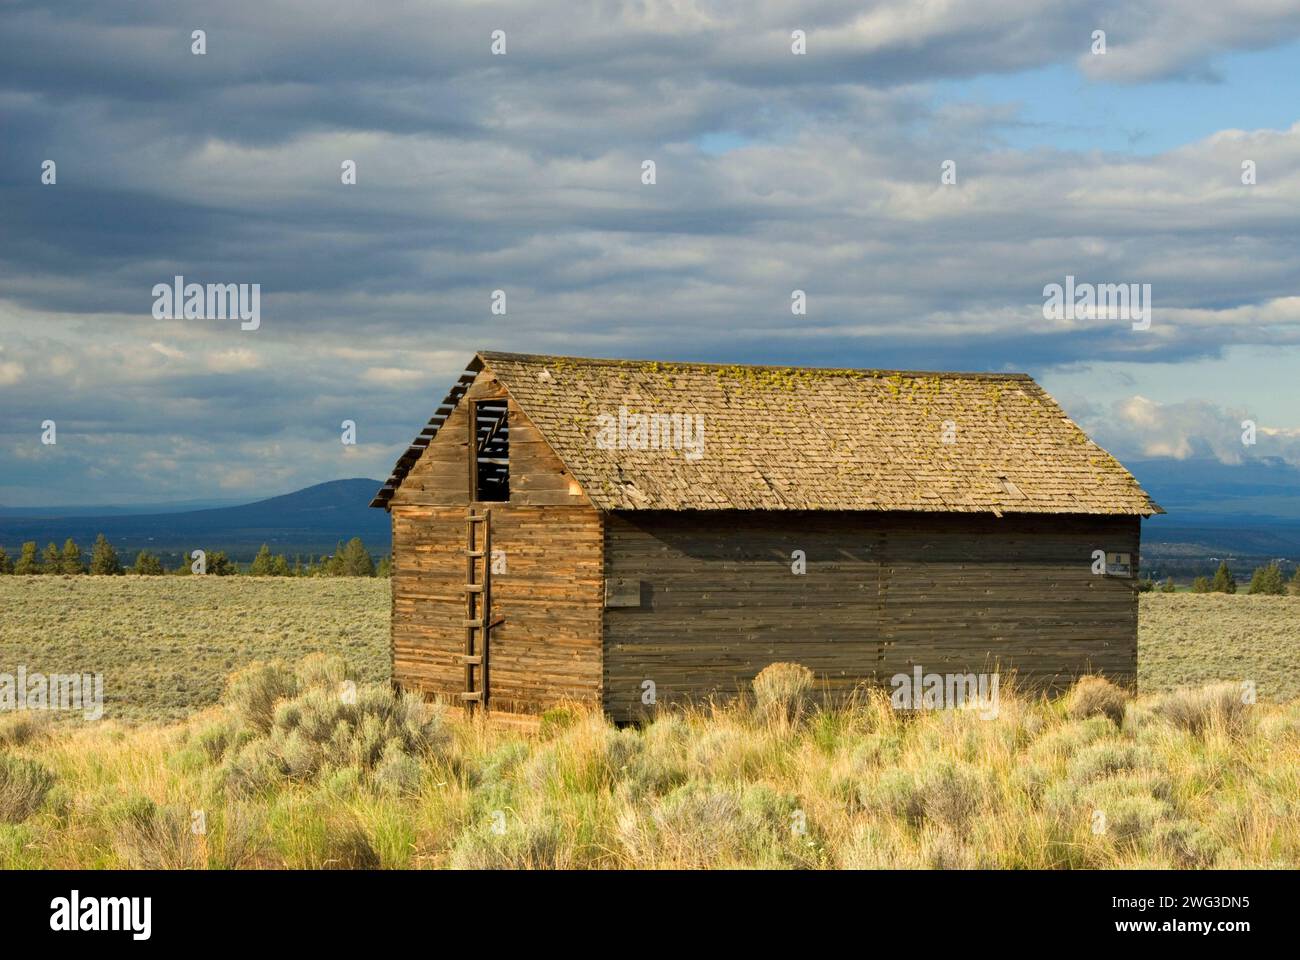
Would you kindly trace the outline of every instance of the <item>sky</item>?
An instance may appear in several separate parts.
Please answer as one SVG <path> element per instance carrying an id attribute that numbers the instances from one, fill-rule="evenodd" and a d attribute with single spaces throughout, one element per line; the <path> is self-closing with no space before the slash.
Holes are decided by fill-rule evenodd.
<path id="1" fill-rule="evenodd" d="M 27 506 L 257 498 L 340 477 L 384 477 L 477 349 L 717 362 L 1030 372 L 1086 430 L 1121 459 L 1300 460 L 1300 4 L 1273 0 L 1210 4 L 1185 0 L 853 2 L 345 3 L 262 0 L 20 3 L 0 5 L 0 505 Z M 189 283 L 260 284 L 259 326 L 245 331 L 237 319 L 157 317 L 155 287 L 180 275 Z M 1045 319 L 1044 287 L 1071 277 L 1094 284 L 1151 284 L 1149 329 L 1107 311 Z M 340 443 L 342 420 L 355 421 L 357 444 Z M 1244 419 L 1257 423 L 1256 444 L 1240 443 Z M 793 290 L 806 292 L 807 314 L 791 313 Z M 505 315 L 491 312 L 496 290 L 505 291 Z"/>

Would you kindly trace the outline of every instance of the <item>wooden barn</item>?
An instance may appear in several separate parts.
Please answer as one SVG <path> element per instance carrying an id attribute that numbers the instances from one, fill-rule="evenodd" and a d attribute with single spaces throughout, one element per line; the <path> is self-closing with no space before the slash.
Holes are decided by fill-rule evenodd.
<path id="1" fill-rule="evenodd" d="M 1131 684 L 1135 679 L 1140 519 L 1160 511 L 1123 466 L 1088 438 L 1032 379 L 1025 375 L 788 368 L 610 360 L 481 352 L 475 357 L 370 505 L 390 510 L 393 536 L 392 675 L 399 687 L 508 712 L 536 713 L 565 698 L 599 704 L 616 720 L 640 717 L 651 683 L 657 704 L 735 694 L 769 663 L 792 660 L 813 669 L 830 696 L 919 668 L 937 674 L 1016 670 L 1021 678 L 1051 683 L 1094 670 Z"/>

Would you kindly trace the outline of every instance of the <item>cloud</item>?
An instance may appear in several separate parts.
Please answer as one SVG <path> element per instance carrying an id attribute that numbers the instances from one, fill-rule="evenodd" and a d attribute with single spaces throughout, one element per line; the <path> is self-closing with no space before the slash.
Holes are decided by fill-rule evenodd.
<path id="1" fill-rule="evenodd" d="M 362 379 L 376 384 L 411 384 L 427 382 L 428 377 L 427 371 L 416 369 L 406 369 L 395 367 L 369 367 L 362 374 Z"/>
<path id="2" fill-rule="evenodd" d="M 1226 407 L 1203 399 L 1161 404 L 1138 394 L 1114 402 L 1108 410 L 1091 412 L 1081 420 L 1111 452 L 1120 457 L 1189 459 L 1212 457 L 1223 464 L 1238 465 L 1248 460 L 1275 458 L 1300 467 L 1300 429 L 1278 427 L 1256 421 L 1246 409 Z M 1242 441 L 1248 436 L 1247 423 L 1255 424 L 1254 441 L 1251 445 Z"/>
<path id="3" fill-rule="evenodd" d="M 207 354 L 206 363 L 208 369 L 220 373 L 230 373 L 254 370 L 262 366 L 262 360 L 258 353 L 250 349 L 244 348 L 232 348 Z"/>
<path id="4" fill-rule="evenodd" d="M 149 344 L 152 349 L 169 359 L 176 360 L 183 360 L 186 356 L 185 352 L 179 349 L 157 342 L 153 342 Z"/>
<path id="5" fill-rule="evenodd" d="M 1300 36 L 1300 11 L 1262 0 L 1189 14 L 1174 0 L 975 2 L 612 2 L 568 18 L 537 2 L 366 5 L 235 1 L 217 6 L 147 0 L 124 10 L 106 3 L 4 6 L 0 92 L 7 130 L 0 147 L 0 407 L 0 449 L 26 451 L 42 418 L 60 422 L 60 460 L 5 454 L 0 502 L 163 495 L 302 485 L 345 471 L 382 477 L 477 348 L 603 355 L 892 366 L 1039 370 L 1082 361 L 1184 359 L 1216 355 L 1236 344 L 1300 344 L 1299 258 L 1300 129 L 1220 131 L 1155 157 L 1004 147 L 999 139 L 1015 108 L 971 102 L 935 104 L 930 83 L 1073 63 L 1088 80 L 1112 85 L 1212 77 L 1216 57 Z M 151 288 L 179 274 L 201 283 L 261 283 L 262 329 L 242 332 L 235 322 L 154 320 Z M 1091 283 L 1151 283 L 1155 308 L 1149 332 L 1099 317 L 1044 322 L 1041 289 L 1069 274 Z M 1174 454 L 1210 441 L 1174 417 L 1138 434 L 1139 409 L 1114 417 L 1120 433 Z M 354 418 L 367 445 L 341 453 L 336 425 Z M 192 23 L 208 30 L 208 56 L 189 54 Z M 489 55 L 491 30 L 508 32 L 508 56 Z M 1092 29 L 1107 30 L 1108 54 L 1089 56 Z M 790 30 L 807 31 L 809 55 L 790 54 Z M 807 291 L 808 316 L 790 314 L 791 290 Z M 41 161 L 58 161 L 58 184 L 39 183 Z M 494 289 L 508 292 L 506 316 L 488 312 Z M 1258 185 L 1240 183 L 1242 160 L 1258 163 Z M 957 185 L 940 185 L 940 164 L 955 161 Z M 643 160 L 656 160 L 658 183 L 640 183 Z M 357 162 L 357 185 L 340 182 L 342 161 Z"/>
<path id="6" fill-rule="evenodd" d="M 25 369 L 22 364 L 12 361 L 4 361 L 0 360 L 0 386 L 12 386 L 21 382 L 25 374 Z"/>

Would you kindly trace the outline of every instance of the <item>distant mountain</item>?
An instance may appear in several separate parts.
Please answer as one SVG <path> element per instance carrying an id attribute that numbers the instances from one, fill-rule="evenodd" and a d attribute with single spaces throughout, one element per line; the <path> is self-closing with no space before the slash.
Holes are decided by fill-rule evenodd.
<path id="1" fill-rule="evenodd" d="M 391 532 L 387 512 L 367 507 L 382 481 L 356 478 L 326 482 L 276 497 L 236 506 L 150 514 L 113 513 L 89 517 L 67 512 L 63 517 L 0 516 L 0 542 L 13 557 L 22 542 L 35 539 L 42 548 L 48 542 L 62 543 L 71 536 L 85 552 L 101 531 L 129 561 L 141 549 L 176 556 L 197 548 L 226 551 L 234 560 L 248 560 L 264 542 L 276 553 L 314 555 L 332 552 L 338 541 L 360 536 L 372 554 L 388 553 L 391 548 Z"/>
<path id="2" fill-rule="evenodd" d="M 1125 465 L 1159 504 L 1180 521 L 1268 522 L 1279 519 L 1300 521 L 1300 469 L 1279 459 L 1271 458 L 1247 461 L 1238 465 L 1225 464 L 1213 459 L 1127 461 Z"/>
<path id="3" fill-rule="evenodd" d="M 1230 559 L 1238 573 L 1249 573 L 1250 568 L 1268 559 L 1300 560 L 1300 469 L 1276 459 L 1253 460 L 1230 466 L 1213 459 L 1126 461 L 1126 465 L 1167 514 L 1143 522 L 1143 564 L 1149 570 L 1156 566 L 1178 577 L 1211 572 L 1220 558 Z"/>
<path id="4" fill-rule="evenodd" d="M 0 508 L 0 542 L 13 557 L 23 541 L 36 540 L 40 546 L 72 537 L 86 550 L 100 531 L 130 560 L 142 548 L 176 559 L 193 549 L 224 550 L 236 560 L 247 561 L 265 541 L 275 553 L 315 555 L 331 552 L 339 540 L 360 536 L 374 555 L 391 551 L 389 518 L 384 511 L 367 508 L 381 481 L 357 478 L 327 482 L 254 503 L 198 509 L 166 509 L 142 514 L 137 507 Z M 1248 567 L 1262 559 L 1300 560 L 1300 469 L 1278 460 L 1253 460 L 1234 467 L 1209 459 L 1126 461 L 1142 485 L 1169 513 L 1143 522 L 1143 555 L 1177 576 L 1204 569 L 1212 557 L 1231 557 Z"/>

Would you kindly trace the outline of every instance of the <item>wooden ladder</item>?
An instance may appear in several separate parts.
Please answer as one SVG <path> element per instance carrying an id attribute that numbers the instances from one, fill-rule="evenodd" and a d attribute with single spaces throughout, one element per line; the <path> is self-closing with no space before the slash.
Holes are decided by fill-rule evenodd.
<path id="1" fill-rule="evenodd" d="M 476 704 L 487 710 L 489 689 L 489 639 L 491 629 L 502 621 L 490 621 L 491 601 L 491 567 L 490 510 L 477 515 L 471 507 L 467 516 L 465 605 L 465 650 L 462 658 L 464 666 L 464 689 L 459 695 L 471 715 Z"/>

